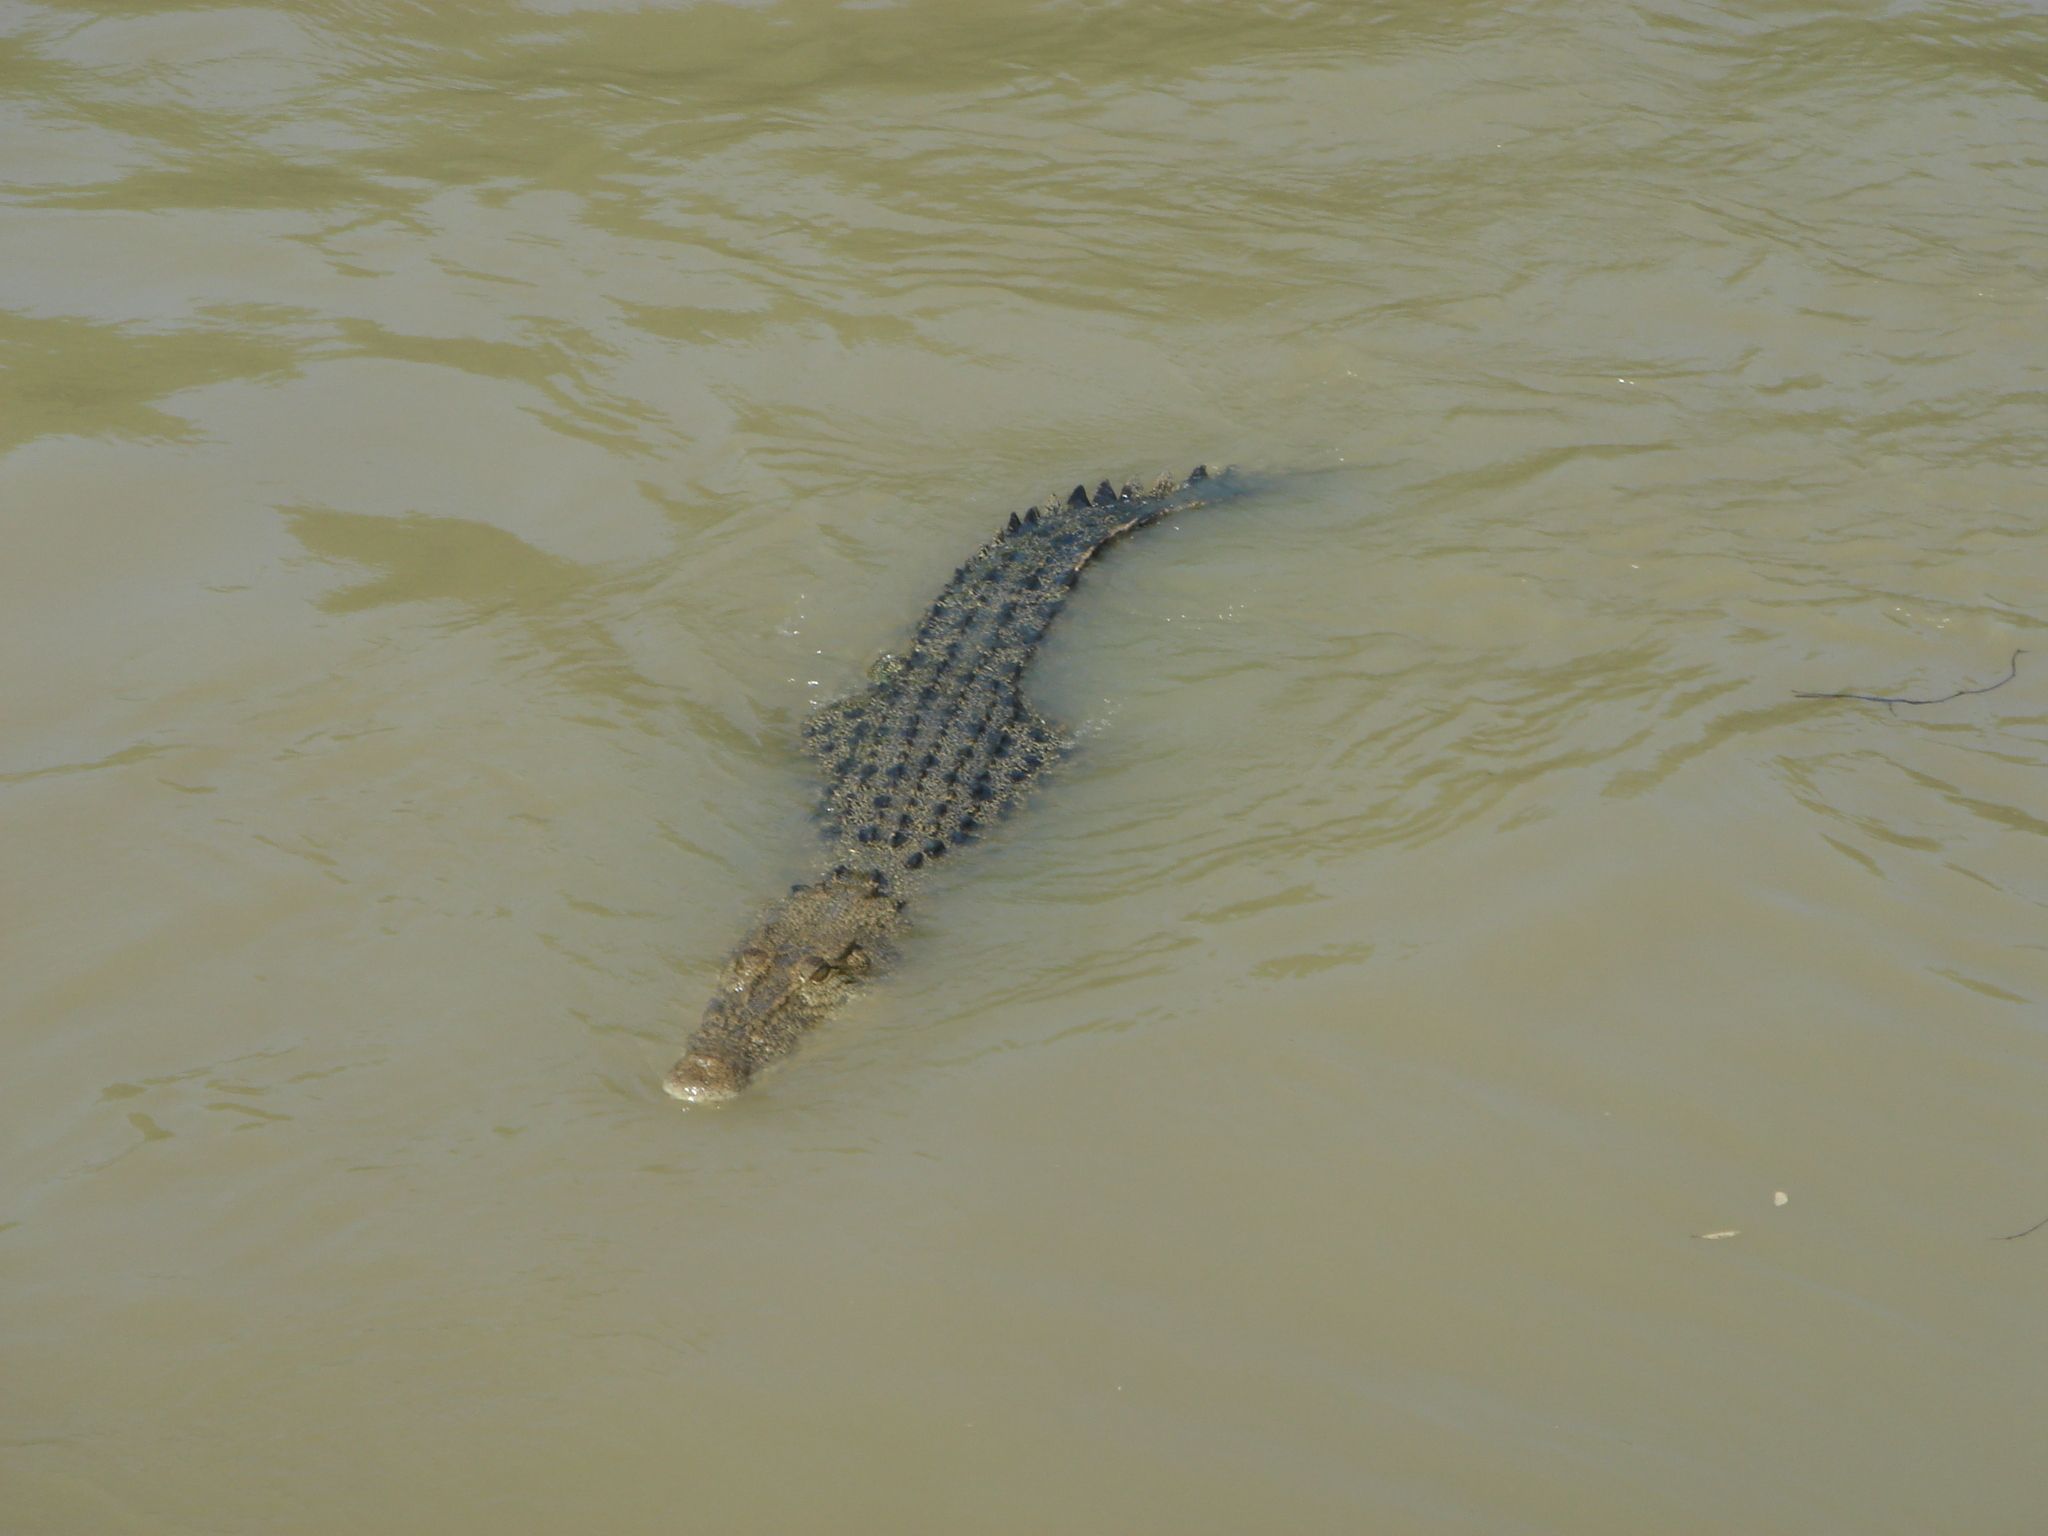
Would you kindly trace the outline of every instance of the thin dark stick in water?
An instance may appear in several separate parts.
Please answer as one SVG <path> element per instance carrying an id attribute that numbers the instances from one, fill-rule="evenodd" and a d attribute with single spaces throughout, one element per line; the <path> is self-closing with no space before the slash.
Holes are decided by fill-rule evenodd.
<path id="1" fill-rule="evenodd" d="M 2028 1228 L 2016 1233 L 2005 1235 L 2001 1240 L 2009 1241 L 2024 1237 L 2044 1227 L 2048 1227 L 2048 1216 Z"/>
<path id="2" fill-rule="evenodd" d="M 1988 693 L 2013 681 L 2017 672 L 2017 660 L 2025 651 L 2016 649 L 2013 653 L 2007 674 L 1994 682 L 1980 687 L 1965 687 L 1937 697 L 1919 698 L 1900 696 L 1880 696 L 1854 692 L 1816 692 L 1794 691 L 1793 697 L 1805 699 L 1839 699 L 1881 703 L 1889 707 L 1901 704 L 1912 705 L 1927 705 L 1943 703 L 1964 696 Z"/>

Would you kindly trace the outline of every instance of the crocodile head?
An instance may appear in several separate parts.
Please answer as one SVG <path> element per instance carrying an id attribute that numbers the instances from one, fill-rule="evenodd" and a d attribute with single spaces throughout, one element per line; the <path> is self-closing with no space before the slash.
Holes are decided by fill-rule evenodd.
<path id="1" fill-rule="evenodd" d="M 900 903 L 887 894 L 878 874 L 837 870 L 815 884 L 798 886 L 768 912 L 731 956 L 701 1024 L 662 1084 L 669 1095 L 690 1104 L 714 1104 L 736 1097 L 762 1066 L 789 1052 L 816 1023 L 889 958 L 888 938 L 901 923 Z"/>

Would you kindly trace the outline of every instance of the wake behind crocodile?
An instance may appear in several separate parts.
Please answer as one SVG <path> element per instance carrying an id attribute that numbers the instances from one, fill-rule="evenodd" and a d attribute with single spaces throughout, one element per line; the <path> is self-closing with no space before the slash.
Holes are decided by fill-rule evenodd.
<path id="1" fill-rule="evenodd" d="M 1022 679 L 1087 563 L 1111 542 L 1173 514 L 1200 507 L 1237 488 L 1232 474 L 1198 467 L 1183 479 L 1075 490 L 1067 497 L 1011 516 L 1001 532 L 960 567 L 928 609 L 904 654 L 878 666 L 873 686 L 810 717 L 803 740 L 826 774 L 825 814 L 835 842 L 826 869 L 770 907 L 732 955 L 699 1027 L 663 1083 L 666 1092 L 690 1105 L 734 1098 L 763 1067 L 787 1054 L 861 982 L 889 964 L 923 876 L 936 864 L 975 843 L 990 822 L 1018 804 L 1071 740 L 1024 697 Z"/>

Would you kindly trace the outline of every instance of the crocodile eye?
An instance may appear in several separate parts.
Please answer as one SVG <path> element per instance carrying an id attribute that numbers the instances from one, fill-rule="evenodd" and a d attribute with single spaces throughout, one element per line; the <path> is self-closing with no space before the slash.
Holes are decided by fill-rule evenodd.
<path id="1" fill-rule="evenodd" d="M 871 962 L 869 954 L 857 945 L 852 945 L 842 954 L 837 967 L 850 976 L 862 976 L 867 974 L 871 968 Z"/>

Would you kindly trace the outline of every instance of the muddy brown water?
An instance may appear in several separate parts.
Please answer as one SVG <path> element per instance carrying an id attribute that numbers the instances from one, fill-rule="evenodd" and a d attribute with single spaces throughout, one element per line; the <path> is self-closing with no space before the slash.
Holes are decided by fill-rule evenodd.
<path id="1" fill-rule="evenodd" d="M 28 1536 L 510 1532 L 2021 1532 L 2041 1529 L 2048 1325 L 2048 1217 L 2048 534 L 2048 18 L 2036 5 L 788 4 L 0 6 L 0 1531 Z M 934 885 L 901 968 L 738 1106 L 683 1113 L 657 1090 L 730 942 L 815 856 L 799 721 L 847 690 L 1008 510 L 1070 485 L 1208 459 L 1264 476 L 1257 496 L 1150 531 L 1093 567 L 1042 660 L 1033 695 L 1083 741 L 1031 807 Z M 1796 699 L 1795 689 L 1926 696 L 1997 681 L 2005 686 L 1925 708 Z"/>

